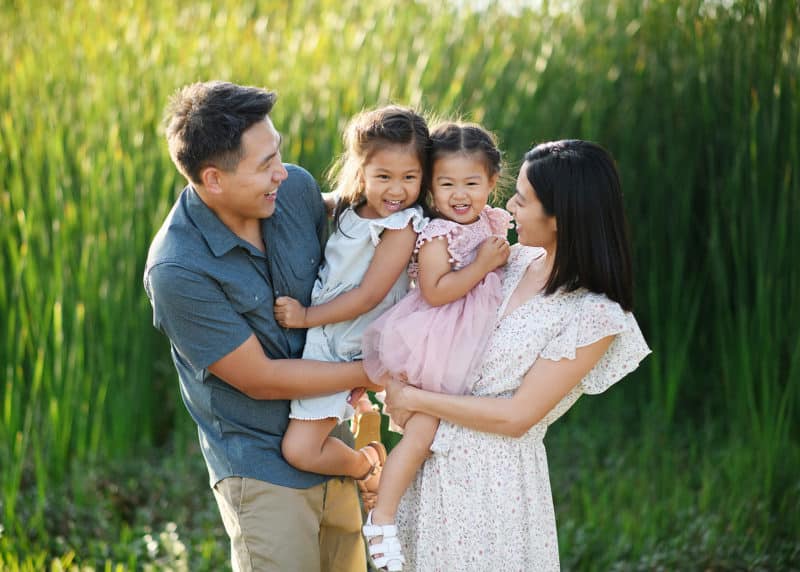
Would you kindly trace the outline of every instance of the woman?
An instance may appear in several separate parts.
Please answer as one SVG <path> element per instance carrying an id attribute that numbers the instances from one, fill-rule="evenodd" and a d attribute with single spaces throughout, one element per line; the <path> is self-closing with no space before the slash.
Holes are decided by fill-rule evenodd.
<path id="1" fill-rule="evenodd" d="M 527 153 L 518 177 L 516 192 L 506 206 L 515 219 L 519 244 L 513 247 L 503 283 L 504 297 L 480 373 L 470 395 L 454 396 L 423 391 L 394 380 L 389 383 L 386 403 L 396 421 L 403 422 L 416 411 L 442 419 L 430 456 L 403 500 L 398 518 L 408 571 L 559 570 L 556 527 L 543 438 L 548 427 L 584 393 L 599 394 L 634 369 L 650 351 L 632 314 L 632 275 L 619 177 L 611 155 L 595 144 L 575 139 L 540 144 Z"/>

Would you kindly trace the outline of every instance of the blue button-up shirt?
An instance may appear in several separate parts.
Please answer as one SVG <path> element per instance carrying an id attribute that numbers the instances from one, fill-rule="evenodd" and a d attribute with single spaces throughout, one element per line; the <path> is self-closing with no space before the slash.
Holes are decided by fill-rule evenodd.
<path id="1" fill-rule="evenodd" d="M 279 327 L 272 312 L 275 297 L 288 294 L 307 306 L 320 261 L 327 220 L 319 189 L 311 174 L 296 166 L 287 165 L 288 177 L 279 188 L 274 214 L 261 222 L 266 254 L 236 235 L 206 206 L 192 186 L 186 186 L 150 246 L 143 282 L 153 308 L 155 326 L 170 339 L 172 357 L 178 372 L 182 399 L 198 427 L 200 443 L 209 471 L 211 485 L 228 476 L 248 477 L 295 488 L 307 488 L 325 481 L 326 477 L 298 470 L 286 463 L 281 454 L 281 441 L 288 423 L 289 402 L 285 400 L 253 400 L 206 369 L 239 346 L 254 332 L 269 359 L 301 357 L 306 331 Z"/>

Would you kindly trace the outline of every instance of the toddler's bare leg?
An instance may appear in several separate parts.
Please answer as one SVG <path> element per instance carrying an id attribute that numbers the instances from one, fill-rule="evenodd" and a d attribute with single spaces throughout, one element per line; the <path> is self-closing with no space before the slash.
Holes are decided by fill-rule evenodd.
<path id="1" fill-rule="evenodd" d="M 397 509 L 402 496 L 410 484 L 419 468 L 428 456 L 432 442 L 439 424 L 439 419 L 422 413 L 415 413 L 406 423 L 403 437 L 390 453 L 384 466 L 379 486 L 377 502 L 372 514 L 372 522 L 376 524 L 385 524 L 394 522 Z"/>
<path id="2" fill-rule="evenodd" d="M 326 475 L 362 478 L 371 468 L 370 462 L 364 454 L 354 450 L 338 439 L 328 435 L 338 422 L 335 417 L 319 420 L 290 419 L 289 425 L 282 441 L 282 452 L 284 457 L 292 466 L 305 471 Z"/>

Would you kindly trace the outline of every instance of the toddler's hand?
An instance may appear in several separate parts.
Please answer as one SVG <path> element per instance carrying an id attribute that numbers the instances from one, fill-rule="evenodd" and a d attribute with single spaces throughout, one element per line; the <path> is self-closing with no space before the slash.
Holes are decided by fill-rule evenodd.
<path id="1" fill-rule="evenodd" d="M 479 249 L 476 257 L 476 261 L 487 269 L 487 273 L 492 271 L 506 263 L 510 254 L 510 245 L 506 239 L 496 236 L 490 236 L 484 240 Z"/>
<path id="2" fill-rule="evenodd" d="M 282 296 L 276 299 L 274 307 L 274 315 L 277 322 L 284 328 L 305 328 L 306 308 L 296 300 L 290 297 Z"/>

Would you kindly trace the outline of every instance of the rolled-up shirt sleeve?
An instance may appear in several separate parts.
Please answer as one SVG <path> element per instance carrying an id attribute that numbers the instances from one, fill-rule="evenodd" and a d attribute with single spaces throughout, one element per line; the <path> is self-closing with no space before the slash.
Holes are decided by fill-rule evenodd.
<path id="1" fill-rule="evenodd" d="M 186 268 L 177 263 L 165 262 L 151 267 L 145 279 L 145 288 L 152 305 L 154 326 L 166 334 L 177 352 L 195 368 L 205 369 L 240 346 L 253 332 L 246 320 L 236 311 L 218 283 L 206 275 Z"/>

